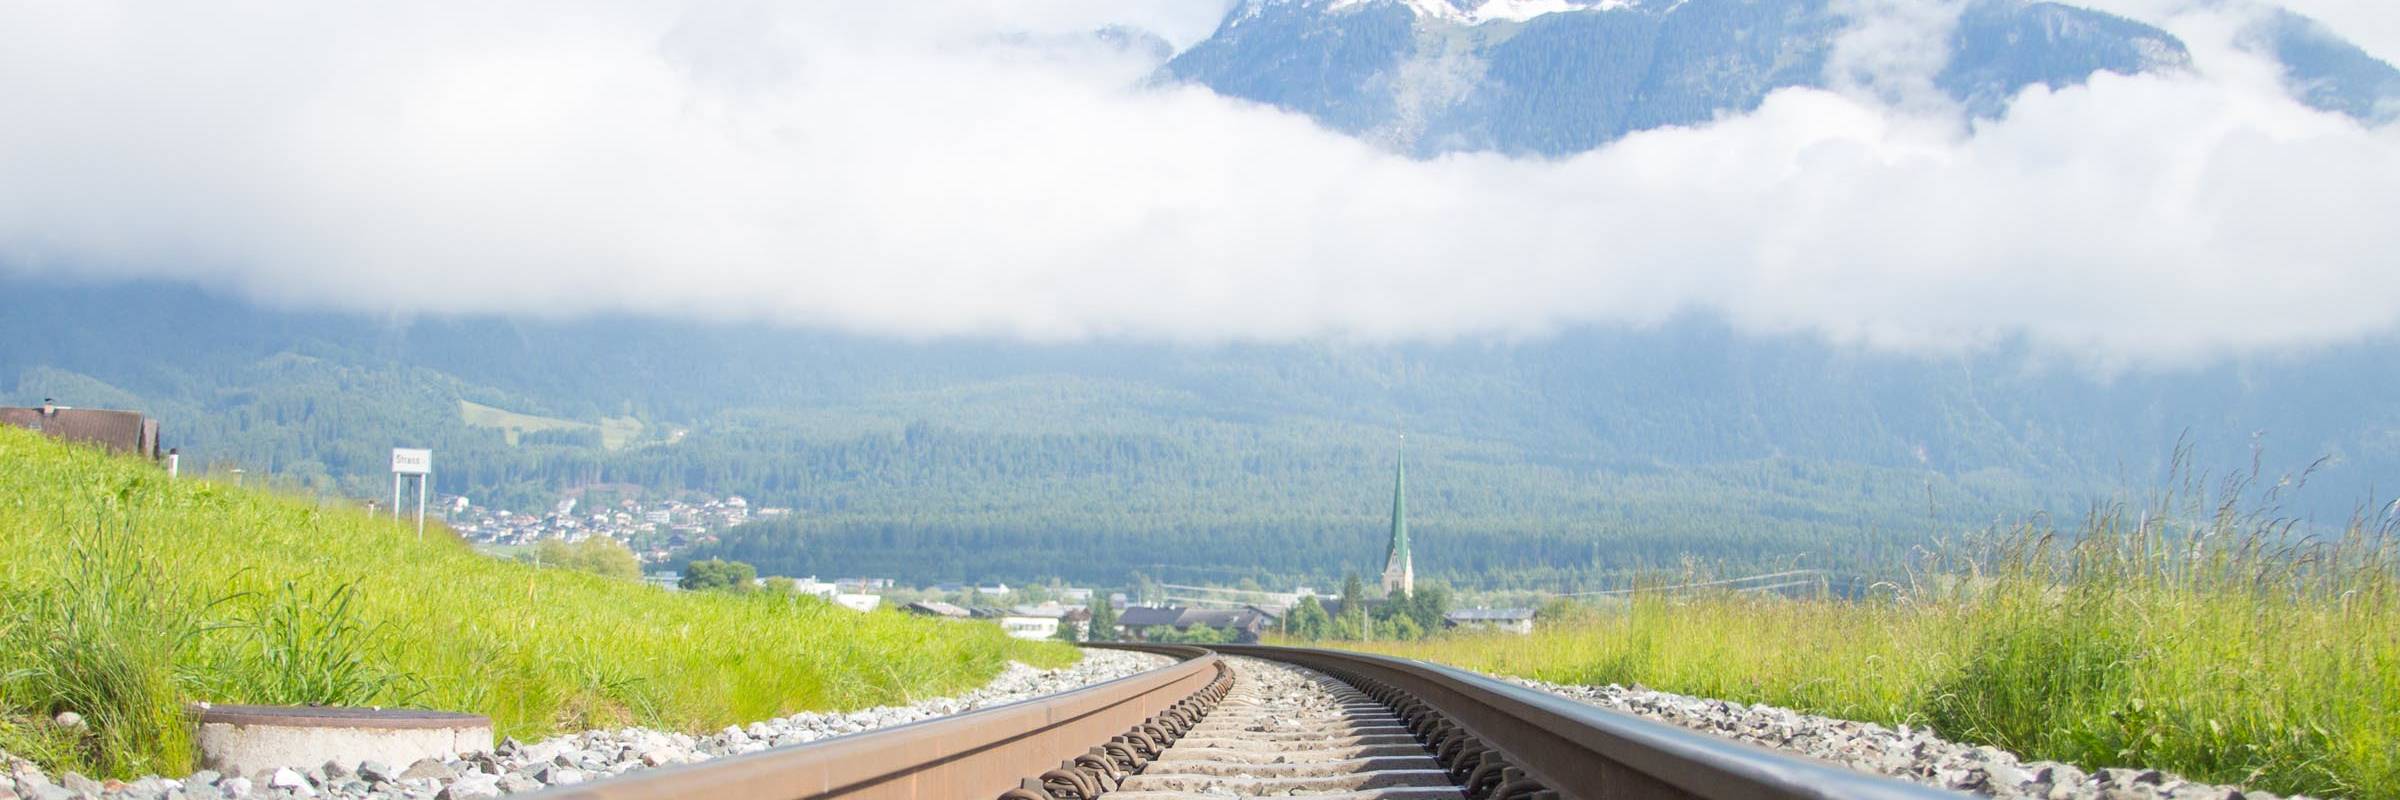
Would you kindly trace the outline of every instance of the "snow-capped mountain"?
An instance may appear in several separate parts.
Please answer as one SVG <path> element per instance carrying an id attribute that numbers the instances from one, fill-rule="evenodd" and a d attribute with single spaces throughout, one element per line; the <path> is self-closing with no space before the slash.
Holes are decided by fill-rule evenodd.
<path id="1" fill-rule="evenodd" d="M 1494 21 L 1526 21 L 1545 14 L 1590 10 L 1610 10 L 1635 6 L 1635 0 L 1398 0 L 1421 18 L 1471 25 Z M 1328 9 L 1338 11 L 1348 7 L 1366 4 L 1375 0 L 1333 0 Z"/>
<path id="2" fill-rule="evenodd" d="M 1835 40 L 1854 24 L 1831 0 L 1246 0 L 1229 12 L 1212 36 L 1177 55 L 1162 70 L 1165 78 L 1206 84 L 1217 92 L 1306 113 L 1329 127 L 1422 156 L 1469 149 L 1548 155 L 1577 153 L 1641 129 L 1704 122 L 1722 113 L 1748 111 L 1780 87 L 1824 85 Z M 1973 0 L 1951 35 L 1951 60 L 1934 81 L 1973 115 L 1998 115 L 2019 91 L 2036 83 L 2056 87 L 2079 83 L 2102 70 L 2126 73 L 2187 68 L 2192 56 L 2177 37 L 2147 24 L 2083 8 L 2033 0 Z M 2400 73 L 2303 18 L 2291 17 L 2252 34 L 2262 52 L 2273 51 L 2290 69 L 2296 98 L 2375 122 L 2400 114 Z"/>

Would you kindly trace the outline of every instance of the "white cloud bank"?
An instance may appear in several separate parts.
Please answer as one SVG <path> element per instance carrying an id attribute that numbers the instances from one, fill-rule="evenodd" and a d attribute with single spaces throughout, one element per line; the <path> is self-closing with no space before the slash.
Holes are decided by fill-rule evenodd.
<path id="1" fill-rule="evenodd" d="M 2116 362 L 2184 362 L 2378 336 L 2400 326 L 2400 125 L 2375 130 L 2294 104 L 2266 65 L 2196 41 L 2197 74 L 2099 78 L 2086 87 L 2025 95 L 2007 118 L 1964 130 L 1894 90 L 1782 91 L 1754 113 L 1691 129 L 1652 131 L 1562 162 L 1469 155 L 1415 162 L 1198 88 L 1142 88 L 1147 64 L 1071 34 L 1126 18 L 1188 39 L 1205 33 L 1220 4 L 1092 2 L 749 5 L 411 3 L 379 6 L 15 3 L 0 8 L 0 271 L 196 280 L 284 303 L 378 310 L 577 313 L 608 310 L 787 322 L 902 335 L 1122 336 L 1194 340 L 1537 334 L 1567 324 L 1646 324 L 1696 310 L 1755 331 L 1799 331 L 1900 349 L 1944 349 L 2015 337 L 2058 352 Z M 1850 63 L 1922 63 L 1922 54 L 1864 57 L 1851 44 Z"/>

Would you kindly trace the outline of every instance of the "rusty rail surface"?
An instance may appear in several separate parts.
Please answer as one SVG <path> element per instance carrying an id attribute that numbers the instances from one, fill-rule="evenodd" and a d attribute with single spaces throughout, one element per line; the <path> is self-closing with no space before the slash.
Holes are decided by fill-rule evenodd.
<path id="1" fill-rule="evenodd" d="M 1432 748 L 1471 798 L 1702 798 L 1706 800 L 1790 799 L 1931 800 L 1965 795 L 1848 770 L 1843 767 L 1597 707 L 1436 664 L 1368 654 L 1316 649 L 1247 645 L 1209 645 L 1216 652 L 1283 662 L 1335 676 L 1398 710 L 1422 742 Z"/>
<path id="2" fill-rule="evenodd" d="M 730 798 L 789 800 L 821 798 L 996 798 L 1057 765 L 1083 756 L 1210 687 L 1225 670 L 1219 658 L 1200 648 L 1151 648 L 1153 652 L 1186 659 L 1174 665 L 1064 693 L 963 714 L 695 764 L 649 770 L 592 783 L 556 788 L 528 796 L 547 800 L 659 800 L 663 798 Z"/>

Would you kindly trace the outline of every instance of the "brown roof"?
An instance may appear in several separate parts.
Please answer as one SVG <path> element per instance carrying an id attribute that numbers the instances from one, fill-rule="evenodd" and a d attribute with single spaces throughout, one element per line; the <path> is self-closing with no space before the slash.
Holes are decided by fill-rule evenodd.
<path id="1" fill-rule="evenodd" d="M 0 423 L 33 430 L 67 441 L 99 445 L 119 453 L 128 453 L 153 458 L 157 456 L 158 424 L 137 412 L 90 409 L 58 408 L 46 414 L 39 408 L 0 408 Z"/>
<path id="2" fill-rule="evenodd" d="M 1120 625 L 1131 627 L 1141 627 L 1155 625 L 1175 626 L 1185 612 L 1186 608 L 1173 606 L 1162 607 L 1132 606 L 1123 610 L 1118 621 Z"/>
<path id="3" fill-rule="evenodd" d="M 1217 609 L 1204 609 L 1175 606 L 1161 607 L 1134 606 L 1124 610 L 1118 620 L 1120 625 L 1135 628 L 1154 626 L 1169 626 L 1179 629 L 1186 629 L 1193 625 L 1202 625 L 1210 627 L 1239 627 L 1246 628 L 1261 625 L 1272 618 L 1255 608 Z"/>
<path id="4" fill-rule="evenodd" d="M 952 604 L 936 601 L 923 601 L 908 604 L 903 610 L 916 613 L 934 616 L 957 618 L 965 618 L 972 615 L 970 611 Z"/>
<path id="5" fill-rule="evenodd" d="M 1176 622 L 1177 628 L 1187 628 L 1193 625 L 1221 628 L 1231 627 L 1250 628 L 1263 625 L 1270 617 L 1253 608 L 1233 609 L 1187 609 Z"/>

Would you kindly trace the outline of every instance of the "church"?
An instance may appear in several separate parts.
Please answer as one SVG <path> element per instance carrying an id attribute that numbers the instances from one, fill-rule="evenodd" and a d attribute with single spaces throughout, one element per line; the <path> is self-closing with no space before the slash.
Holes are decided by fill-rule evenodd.
<path id="1" fill-rule="evenodd" d="M 1396 459 L 1395 483 L 1390 535 L 1386 562 L 1381 578 L 1381 586 L 1387 596 L 1397 593 L 1414 593 L 1414 572 L 1407 530 L 1405 499 L 1405 472 L 1404 453 Z"/>

